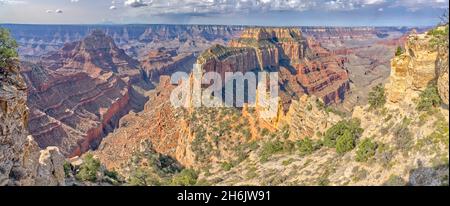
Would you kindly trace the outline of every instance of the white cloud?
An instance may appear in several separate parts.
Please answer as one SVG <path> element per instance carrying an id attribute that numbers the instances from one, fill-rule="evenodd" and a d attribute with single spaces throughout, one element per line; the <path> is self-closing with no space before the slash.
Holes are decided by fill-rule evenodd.
<path id="1" fill-rule="evenodd" d="M 79 0 L 70 0 L 71 3 L 75 3 L 79 2 Z"/>
<path id="2" fill-rule="evenodd" d="M 127 0 L 124 2 L 125 6 L 129 6 L 134 8 L 146 6 L 148 5 L 148 3 L 141 0 Z"/>
<path id="3" fill-rule="evenodd" d="M 438 4 L 443 4 L 448 3 L 448 0 L 153 0 L 149 1 L 139 0 L 125 0 L 124 4 L 129 7 L 135 8 L 140 7 L 147 14 L 178 14 L 201 13 L 236 13 L 274 11 L 297 11 L 316 10 L 320 11 L 327 10 L 332 10 L 345 11 L 363 8 L 369 8 L 374 7 L 374 9 L 390 7 L 403 4 L 403 7 L 409 8 L 419 4 L 430 4 L 427 6 L 432 6 Z M 414 3 L 404 3 L 406 2 L 416 2 Z"/>
<path id="4" fill-rule="evenodd" d="M 56 13 L 60 14 L 63 13 L 63 10 L 59 9 L 56 9 L 55 12 Z"/>
<path id="5" fill-rule="evenodd" d="M 19 0 L 0 0 L 0 5 L 14 5 L 23 4 L 27 3 L 27 2 Z"/>
<path id="6" fill-rule="evenodd" d="M 448 8 L 449 2 L 449 0 L 397 0 L 389 6 L 394 7 L 404 7 L 411 11 L 415 11 L 420 9 L 423 8 Z"/>
<path id="7" fill-rule="evenodd" d="M 118 8 L 116 6 L 112 5 L 112 7 L 111 5 L 109 9 L 112 10 L 116 10 Z"/>

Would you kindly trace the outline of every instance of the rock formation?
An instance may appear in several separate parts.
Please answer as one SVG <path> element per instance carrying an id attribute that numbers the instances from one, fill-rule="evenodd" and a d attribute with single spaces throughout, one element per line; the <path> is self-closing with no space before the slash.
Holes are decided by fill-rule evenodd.
<path id="1" fill-rule="evenodd" d="M 312 39 L 305 38 L 298 29 L 284 28 L 251 28 L 244 30 L 240 38 L 234 39 L 229 43 L 229 47 L 217 45 L 205 51 L 198 59 L 197 63 L 202 65 L 202 70 L 206 72 L 211 71 L 219 72 L 223 77 L 225 72 L 245 72 L 261 70 L 278 71 L 280 75 L 281 81 L 282 93 L 284 93 L 283 104 L 287 110 L 291 97 L 299 97 L 303 94 L 313 94 L 323 99 L 327 105 L 328 104 L 339 102 L 343 100 L 346 92 L 349 90 L 349 81 L 347 72 L 344 68 L 345 59 L 338 58 Z"/>
<path id="2" fill-rule="evenodd" d="M 13 65 L 8 68 L 0 68 L 0 140 L 1 144 L 0 151 L 0 185 L 42 185 L 49 186 L 64 185 L 64 173 L 63 168 L 64 158 L 58 148 L 50 147 L 41 151 L 37 144 L 31 136 L 27 137 L 28 115 L 26 87 L 25 83 L 20 74 L 20 70 L 17 65 Z"/>
<path id="3" fill-rule="evenodd" d="M 321 134 L 325 132 L 330 127 L 338 122 L 343 119 L 341 117 L 331 112 L 326 112 L 324 109 L 324 104 L 321 100 L 314 96 L 303 95 L 298 101 L 294 100 L 290 106 L 289 110 L 285 117 L 282 121 L 282 124 L 285 124 L 289 126 L 290 134 L 290 139 L 295 141 L 301 139 L 308 137 L 312 139 L 317 139 L 321 138 L 316 134 Z"/>
<path id="4" fill-rule="evenodd" d="M 159 77 L 163 75 L 170 75 L 178 71 L 190 72 L 192 66 L 195 62 L 195 55 L 192 53 L 184 53 L 178 54 L 176 50 L 171 50 L 164 48 L 159 48 L 150 52 L 146 57 L 142 58 L 141 63 L 142 67 L 146 73 L 150 81 L 159 81 Z"/>
<path id="5" fill-rule="evenodd" d="M 145 86 L 146 82 L 142 71 L 139 67 L 139 62 L 126 55 L 124 51 L 117 47 L 112 38 L 99 31 L 95 31 L 82 41 L 68 44 L 60 51 L 44 57 L 42 62 L 36 64 L 24 63 L 22 73 L 27 83 L 29 91 L 28 104 L 31 108 L 29 123 L 29 129 L 41 148 L 49 146 L 56 146 L 60 148 L 62 153 L 68 156 L 75 156 L 98 146 L 103 136 L 114 129 L 118 123 L 118 119 L 133 109 L 140 109 L 145 99 L 135 90 L 135 86 Z"/>
<path id="6" fill-rule="evenodd" d="M 388 91 L 388 101 L 397 102 L 403 99 L 407 93 L 406 90 L 414 90 L 419 91 L 423 90 L 431 83 L 437 79 L 436 63 L 438 58 L 438 51 L 430 45 L 431 36 L 427 34 L 414 34 L 409 36 L 405 46 L 404 53 L 394 58 L 391 63 L 391 69 L 390 83 L 386 87 Z"/>

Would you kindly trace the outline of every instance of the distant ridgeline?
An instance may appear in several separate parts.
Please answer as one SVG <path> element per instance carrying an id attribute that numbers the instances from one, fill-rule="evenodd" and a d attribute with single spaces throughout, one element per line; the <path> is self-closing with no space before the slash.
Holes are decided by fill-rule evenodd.
<path id="1" fill-rule="evenodd" d="M 135 50 L 137 46 L 156 41 L 178 40 L 183 43 L 186 40 L 195 38 L 210 41 L 218 39 L 228 41 L 238 36 L 247 26 L 198 25 L 162 25 L 152 24 L 147 25 L 143 24 L 131 25 L 37 25 L 15 24 L 0 24 L 0 26 L 11 30 L 12 36 L 16 39 L 19 44 L 19 53 L 23 59 L 25 57 L 29 60 L 37 60 L 39 56 L 50 51 L 55 51 L 61 48 L 67 43 L 80 40 L 89 34 L 94 30 L 102 30 L 109 36 L 113 37 L 114 41 L 120 46 L 127 45 L 126 53 L 134 55 L 138 55 Z M 389 36 L 392 33 L 405 33 L 413 29 L 408 27 L 299 27 L 302 32 L 305 36 L 312 36 L 317 39 L 324 38 L 328 38 L 339 35 L 345 38 L 366 37 L 371 36 L 380 38 Z M 425 28 L 413 28 L 424 32 Z"/>

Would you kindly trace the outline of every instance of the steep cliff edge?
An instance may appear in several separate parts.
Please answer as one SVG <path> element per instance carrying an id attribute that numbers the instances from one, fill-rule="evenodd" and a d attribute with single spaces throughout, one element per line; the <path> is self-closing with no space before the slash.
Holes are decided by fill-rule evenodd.
<path id="1" fill-rule="evenodd" d="M 43 61 L 35 64 L 29 63 L 22 63 L 22 73 L 27 83 L 29 92 L 28 97 L 28 104 L 30 108 L 29 130 L 41 147 L 56 146 L 60 148 L 62 153 L 67 156 L 74 156 L 79 155 L 88 150 L 97 147 L 104 136 L 118 125 L 119 119 L 131 110 L 141 110 L 146 99 L 135 87 L 145 88 L 147 84 L 143 71 L 139 67 L 139 62 L 126 55 L 124 51 L 116 46 L 112 38 L 107 36 L 103 32 L 96 31 L 81 41 L 68 44 L 58 52 L 52 53 L 44 57 Z"/>
<path id="2" fill-rule="evenodd" d="M 442 100 L 448 105 L 448 45 L 443 48 L 439 47 L 433 43 L 435 38 L 430 32 L 422 34 L 413 34 L 409 36 L 405 44 L 405 48 L 403 53 L 396 56 L 391 62 L 391 69 L 390 83 L 386 85 L 388 93 L 388 100 L 392 102 L 397 102 L 405 98 L 412 98 L 407 96 L 407 94 L 418 93 L 413 91 L 423 91 L 431 84 L 437 84 L 437 87 Z M 445 30 L 445 27 L 440 27 L 436 30 Z"/>
<path id="3" fill-rule="evenodd" d="M 0 185 L 34 185 L 49 186 L 64 185 L 64 173 L 63 168 L 64 158 L 58 148 L 50 147 L 44 150 L 40 150 L 33 138 L 28 135 L 27 127 L 28 123 L 28 109 L 26 104 L 27 100 L 26 85 L 20 74 L 20 69 L 16 64 L 4 68 L 0 68 L 0 140 L 1 144 L 0 151 Z"/>
<path id="4" fill-rule="evenodd" d="M 223 77 L 225 72 L 246 72 L 262 70 L 279 72 L 281 90 L 284 109 L 286 112 L 292 99 L 297 99 L 304 94 L 315 95 L 323 99 L 326 104 L 338 103 L 344 99 L 346 93 L 349 89 L 349 82 L 348 73 L 344 68 L 345 59 L 339 58 L 316 42 L 312 39 L 305 38 L 298 29 L 288 28 L 249 28 L 244 30 L 239 38 L 234 39 L 230 42 L 228 47 L 217 45 L 207 50 L 198 58 L 197 63 L 201 64 L 202 70 L 206 72 L 211 71 L 219 72 Z"/>

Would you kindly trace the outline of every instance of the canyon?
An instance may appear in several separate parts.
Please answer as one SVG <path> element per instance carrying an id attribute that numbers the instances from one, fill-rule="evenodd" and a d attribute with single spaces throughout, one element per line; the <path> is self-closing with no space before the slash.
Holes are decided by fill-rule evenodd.
<path id="1" fill-rule="evenodd" d="M 19 44 L 20 64 L 10 69 L 5 77 L 1 75 L 2 84 L 0 120 L 6 122 L 1 129 L 2 140 L 11 144 L 7 147 L 24 149 L 1 149 L 8 161 L 0 167 L 7 173 L 0 176 L 0 184 L 19 185 L 103 185 L 118 184 L 171 185 L 185 171 L 195 171 L 197 185 L 382 185 L 386 184 L 435 185 L 448 184 L 448 125 L 448 49 L 430 47 L 433 37 L 426 31 L 430 28 L 384 27 L 272 27 L 177 25 L 136 25 L 50 26 L 46 29 L 36 25 L 0 25 L 11 29 Z M 190 73 L 194 64 L 198 64 L 203 72 L 217 71 L 223 78 L 226 72 L 248 72 L 269 71 L 279 73 L 281 105 L 275 118 L 268 120 L 260 118 L 260 108 L 245 105 L 241 108 L 173 108 L 169 98 L 176 85 L 171 84 L 169 75 L 179 71 Z M 325 137 L 338 126 L 344 124 L 358 125 L 362 129 L 353 143 L 354 149 L 341 154 L 336 147 L 326 146 Z M 88 183 L 73 180 L 90 154 L 101 163 L 101 180 Z M 422 94 L 430 84 L 435 84 L 442 103 L 427 112 L 417 110 L 416 106 Z M 380 84 L 386 93 L 386 103 L 380 108 L 373 109 L 369 104 L 370 94 Z M 359 146 L 366 141 L 373 141 L 377 146 L 374 155 L 366 162 L 359 160 Z M 116 180 L 112 180 L 105 171 L 117 171 Z M 64 161 L 71 167 L 70 172 L 60 170 Z M 395 54 L 398 47 L 405 48 L 400 56 Z M 13 173 L 19 174 L 17 180 L 10 180 Z"/>
<path id="2" fill-rule="evenodd" d="M 145 97 L 139 94 L 134 87 L 145 87 L 147 83 L 144 79 L 138 62 L 127 56 L 124 51 L 118 48 L 110 37 L 99 31 L 95 31 L 81 41 L 66 44 L 61 50 L 42 57 L 42 61 L 35 63 L 22 63 L 22 72 L 28 86 L 28 103 L 30 107 L 30 114 L 29 125 L 30 133 L 34 136 L 41 147 L 56 146 L 67 156 L 75 156 L 95 147 L 100 143 L 102 137 L 116 126 L 120 117 L 126 114 L 132 109 L 138 110 L 145 101 Z"/>

